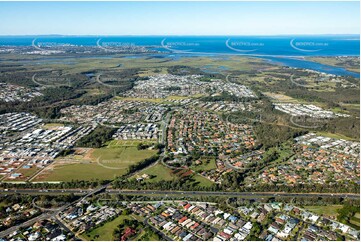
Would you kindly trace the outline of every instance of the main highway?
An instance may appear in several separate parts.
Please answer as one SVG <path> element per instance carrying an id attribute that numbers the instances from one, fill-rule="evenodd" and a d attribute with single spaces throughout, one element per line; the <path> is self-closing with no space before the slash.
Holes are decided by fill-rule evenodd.
<path id="1" fill-rule="evenodd" d="M 99 193 L 131 195 L 141 195 L 145 196 L 149 195 L 154 196 L 158 195 L 163 196 L 167 195 L 168 196 L 218 196 L 254 198 L 273 197 L 273 196 L 282 197 L 331 197 L 355 199 L 360 199 L 360 194 L 336 193 L 333 194 L 329 193 L 295 193 L 273 192 L 235 192 L 213 191 L 173 191 L 151 190 L 136 190 L 108 189 L 110 183 L 101 187 L 94 189 L 51 189 L 47 190 L 41 189 L 4 189 L 0 190 L 0 195 L 15 194 L 22 194 L 35 195 L 44 194 L 48 195 L 71 194 L 77 194 L 81 196 L 75 201 L 56 209 L 50 213 L 49 211 L 43 213 L 37 217 L 34 218 L 12 227 L 4 231 L 0 232 L 0 238 L 4 238 L 20 228 L 28 226 L 39 220 L 51 218 L 55 219 L 55 221 L 65 229 L 70 231 L 70 229 L 66 223 L 58 216 L 61 211 L 79 202 L 81 202 L 86 198 L 94 194 Z M 167 240 L 171 239 L 162 233 L 162 236 Z"/>
<path id="2" fill-rule="evenodd" d="M 185 191 L 171 190 L 167 191 L 161 190 L 135 190 L 113 189 L 109 189 L 104 186 L 103 189 L 50 189 L 46 190 L 42 189 L 4 189 L 0 190 L 0 194 L 23 194 L 36 195 L 43 194 L 50 195 L 69 194 L 86 195 L 93 194 L 97 192 L 103 192 L 109 194 L 137 195 L 143 195 L 145 196 L 150 195 L 154 196 L 157 195 L 180 196 L 217 196 L 240 197 L 247 197 L 251 198 L 262 197 L 310 197 L 334 197 L 339 198 L 360 199 L 360 194 L 348 193 L 297 193 L 275 192 L 236 192 L 214 191 Z"/>

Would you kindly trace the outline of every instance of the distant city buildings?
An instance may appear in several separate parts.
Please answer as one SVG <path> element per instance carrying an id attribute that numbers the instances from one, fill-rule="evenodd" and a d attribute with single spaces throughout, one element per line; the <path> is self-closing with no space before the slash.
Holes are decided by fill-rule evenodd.
<path id="1" fill-rule="evenodd" d="M 333 113 L 335 112 L 329 111 L 323 110 L 323 109 L 312 104 L 305 104 L 285 103 L 274 103 L 275 109 L 288 114 L 292 116 L 306 116 L 314 118 L 334 118 L 338 116 L 341 117 L 349 117 L 349 115 L 345 114 Z"/>
<path id="2" fill-rule="evenodd" d="M 6 83 L 0 83 L 0 101 L 9 102 L 27 102 L 31 100 L 36 97 L 42 96 L 43 95 L 41 92 L 34 90 L 30 88 L 26 88 L 18 85 L 14 85 Z"/>
<path id="3" fill-rule="evenodd" d="M 23 172 L 32 168 L 42 169 L 51 163 L 59 155 L 61 151 L 71 148 L 77 140 L 91 132 L 96 126 L 81 126 L 77 127 L 67 126 L 57 126 L 45 128 L 42 124 L 42 120 L 28 113 L 7 113 L 0 116 L 0 176 L 4 179 L 25 179 Z"/>
<path id="4" fill-rule="evenodd" d="M 142 101 L 114 100 L 110 100 L 112 101 L 107 101 L 94 105 L 71 106 L 63 109 L 60 111 L 62 115 L 60 120 L 69 122 L 80 123 L 87 123 L 116 124 L 123 124 L 141 122 L 158 122 L 162 120 L 164 113 L 168 110 L 168 105 L 164 104 L 159 104 L 148 102 Z"/>
<path id="5" fill-rule="evenodd" d="M 166 98 L 172 96 L 183 96 L 188 97 L 203 94 L 213 94 L 225 92 L 239 98 L 255 98 L 257 97 L 252 90 L 243 85 L 238 84 L 215 79 L 204 81 L 201 75 L 184 75 L 182 76 L 166 74 L 160 74 L 158 75 L 150 76 L 148 80 L 143 80 L 137 81 L 135 87 L 124 95 L 128 97 L 145 98 Z"/>

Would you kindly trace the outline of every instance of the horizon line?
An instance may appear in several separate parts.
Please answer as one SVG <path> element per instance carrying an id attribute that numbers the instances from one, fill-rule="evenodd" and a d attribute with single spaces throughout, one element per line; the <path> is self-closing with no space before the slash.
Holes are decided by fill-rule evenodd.
<path id="1" fill-rule="evenodd" d="M 153 34 L 155 35 L 149 34 L 123 34 L 125 35 L 117 34 L 83 34 L 79 35 L 75 34 L 12 34 L 14 35 L 8 34 L 3 34 L 5 35 L 0 34 L 0 37 L 21 37 L 44 36 L 57 36 L 66 37 L 70 36 L 75 37 L 97 37 L 101 36 L 110 37 L 125 37 L 125 36 L 129 37 L 136 36 L 134 37 L 149 36 L 161 37 L 168 36 L 187 36 L 192 37 L 190 36 L 205 37 L 216 37 L 239 36 L 325 36 L 344 35 L 342 36 L 349 35 L 360 36 L 360 33 L 351 33 L 343 34 L 335 33 L 333 34 L 329 33 L 327 34 L 206 34 L 202 35 L 188 34 Z"/>

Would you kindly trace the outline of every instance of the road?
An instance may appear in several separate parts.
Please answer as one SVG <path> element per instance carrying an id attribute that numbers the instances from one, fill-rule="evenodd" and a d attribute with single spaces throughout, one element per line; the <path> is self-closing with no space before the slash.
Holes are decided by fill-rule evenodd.
<path id="1" fill-rule="evenodd" d="M 19 228 L 24 227 L 32 226 L 35 222 L 46 219 L 50 218 L 53 215 L 49 213 L 42 213 L 42 214 L 27 221 L 19 225 L 15 226 L 13 226 L 5 230 L 0 232 L 0 238 L 3 238 L 8 235 L 18 230 Z"/>
<path id="2" fill-rule="evenodd" d="M 160 234 L 161 237 L 167 241 L 174 241 L 174 240 L 166 235 L 161 231 L 159 230 L 151 224 L 148 221 L 149 218 L 146 218 L 144 221 L 144 223 L 150 227 L 154 232 Z"/>
<path id="3" fill-rule="evenodd" d="M 96 193 L 104 192 L 108 194 L 146 195 L 160 195 L 201 196 L 217 196 L 240 197 L 267 197 L 271 196 L 286 197 L 332 197 L 356 199 L 360 198 L 360 194 L 334 193 L 335 194 L 325 193 L 294 193 L 272 192 L 234 192 L 212 191 L 172 191 L 150 190 L 132 190 L 110 189 L 106 189 L 111 185 L 110 183 L 99 188 L 86 190 L 76 189 L 54 189 L 50 190 L 28 189 L 4 189 L 0 190 L 0 195 L 13 194 L 28 194 L 33 195 L 40 194 L 49 195 L 68 194 L 70 193 L 83 195 L 79 199 L 60 208 L 52 212 L 53 213 L 46 212 L 36 217 L 16 226 L 14 226 L 4 231 L 0 232 L 0 238 L 3 238 L 22 227 L 26 227 L 31 225 L 37 221 L 45 219 L 53 218 L 56 222 L 69 231 L 67 224 L 62 221 L 58 215 L 62 211 L 70 206 L 72 206 L 79 202 L 81 202 L 86 198 Z M 163 234 L 165 238 L 170 240 L 172 239 Z M 146 224 L 148 224 L 146 220 Z"/>
<path id="4" fill-rule="evenodd" d="M 106 189 L 106 193 L 110 194 L 114 194 L 145 195 L 186 195 L 209 196 L 215 196 L 248 197 L 267 197 L 271 196 L 286 197 L 338 197 L 354 199 L 359 199 L 361 195 L 357 194 L 335 193 L 334 194 L 326 193 L 295 193 L 273 192 L 233 192 L 211 191 L 170 191 L 148 190 L 143 191 L 141 190 L 128 190 Z"/>
<path id="5" fill-rule="evenodd" d="M 0 238 L 3 238 L 7 236 L 20 228 L 27 227 L 33 225 L 35 222 L 46 219 L 53 219 L 61 226 L 67 231 L 71 231 L 67 224 L 62 221 L 58 215 L 62 211 L 67 208 L 74 205 L 79 202 L 81 202 L 87 197 L 92 195 L 105 189 L 109 184 L 108 184 L 98 188 L 90 190 L 86 190 L 82 197 L 78 199 L 71 203 L 65 205 L 59 208 L 51 210 L 49 209 L 45 209 L 35 206 L 36 207 L 47 212 L 45 212 L 38 216 L 32 219 L 26 221 L 1 232 L 0 233 Z M 20 190 L 0 190 L 0 194 L 6 193 L 4 194 L 39 194 L 39 193 L 48 195 L 56 193 L 56 194 L 63 193 L 65 194 L 69 191 L 65 192 L 64 190 L 51 190 L 25 189 Z M 79 189 L 71 189 L 74 191 L 79 191 Z M 33 201 L 32 200 L 34 206 L 34 199 Z M 76 236 L 74 237 L 79 240 Z M 51 213 L 48 211 L 52 211 Z"/>
<path id="6" fill-rule="evenodd" d="M 105 193 L 112 194 L 144 195 L 179 195 L 208 196 L 218 196 L 241 197 L 267 197 L 271 196 L 286 197 L 334 197 L 341 198 L 360 199 L 360 194 L 342 193 L 296 193 L 274 192 L 235 192 L 213 191 L 172 191 L 150 190 L 135 190 L 113 189 L 107 189 L 108 186 L 102 186 L 101 188 L 84 190 L 80 189 L 55 189 L 51 190 L 27 189 L 16 189 L 0 190 L 0 194 L 38 194 L 50 195 L 69 194 L 71 193 L 85 196 L 82 199 L 102 190 L 103 188 Z"/>

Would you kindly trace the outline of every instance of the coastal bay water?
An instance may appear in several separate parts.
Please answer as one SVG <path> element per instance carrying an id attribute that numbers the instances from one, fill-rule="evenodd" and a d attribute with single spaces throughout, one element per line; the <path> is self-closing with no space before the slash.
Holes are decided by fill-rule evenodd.
<path id="1" fill-rule="evenodd" d="M 353 72 L 345 69 L 346 68 L 337 67 L 323 64 L 315 62 L 302 59 L 293 58 L 271 57 L 265 57 L 264 59 L 276 64 L 295 68 L 300 68 L 312 70 L 324 73 L 341 76 L 351 76 L 356 78 L 360 78 L 360 73 Z"/>
<path id="2" fill-rule="evenodd" d="M 139 46 L 145 46 L 151 49 L 159 51 L 159 55 L 176 58 L 191 56 L 221 56 L 242 55 L 263 58 L 275 64 L 283 65 L 291 67 L 308 69 L 336 75 L 351 76 L 359 78 L 359 73 L 348 71 L 343 68 L 326 65 L 314 62 L 304 59 L 304 57 L 323 56 L 359 56 L 360 50 L 360 40 L 359 35 L 337 35 L 303 36 L 300 35 L 296 36 L 0 36 L 0 46 L 29 46 L 34 45 L 49 48 L 56 46 L 124 46 L 128 45 Z"/>

